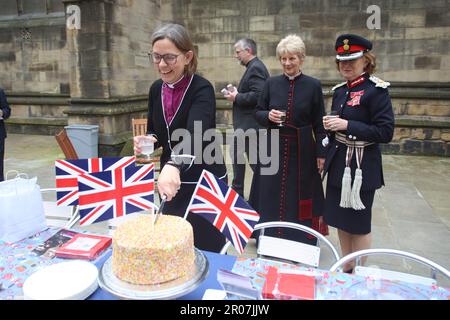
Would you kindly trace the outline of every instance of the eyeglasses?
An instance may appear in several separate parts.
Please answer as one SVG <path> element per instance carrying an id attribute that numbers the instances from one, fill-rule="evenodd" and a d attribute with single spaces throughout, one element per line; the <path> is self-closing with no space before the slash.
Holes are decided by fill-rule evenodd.
<path id="1" fill-rule="evenodd" d="M 157 53 L 152 52 L 148 53 L 148 55 L 151 63 L 159 64 L 161 62 L 162 58 L 167 65 L 172 65 L 176 63 L 177 61 L 177 57 L 182 54 L 167 54 L 161 55 Z"/>

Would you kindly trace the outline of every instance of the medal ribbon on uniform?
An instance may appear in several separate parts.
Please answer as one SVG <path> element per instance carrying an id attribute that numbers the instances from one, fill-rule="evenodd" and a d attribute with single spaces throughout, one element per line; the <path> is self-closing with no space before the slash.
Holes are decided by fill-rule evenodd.
<path id="1" fill-rule="evenodd" d="M 364 93 L 364 90 L 360 90 L 362 91 L 350 92 L 350 96 L 351 100 L 347 102 L 347 105 L 350 106 L 356 106 L 360 105 L 360 101 L 361 97 Z"/>

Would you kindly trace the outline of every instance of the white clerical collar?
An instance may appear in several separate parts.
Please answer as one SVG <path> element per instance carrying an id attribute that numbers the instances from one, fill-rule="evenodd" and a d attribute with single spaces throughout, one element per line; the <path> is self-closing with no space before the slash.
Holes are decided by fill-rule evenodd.
<path id="1" fill-rule="evenodd" d="M 183 80 L 184 76 L 184 74 L 180 79 L 173 83 L 167 83 L 166 81 L 166 85 L 170 88 L 173 89 L 177 83 L 178 83 Z"/>
<path id="2" fill-rule="evenodd" d="M 293 76 L 290 76 L 285 73 L 284 74 L 288 79 L 292 81 L 293 80 L 299 76 L 301 75 L 301 70 L 300 72 Z"/>

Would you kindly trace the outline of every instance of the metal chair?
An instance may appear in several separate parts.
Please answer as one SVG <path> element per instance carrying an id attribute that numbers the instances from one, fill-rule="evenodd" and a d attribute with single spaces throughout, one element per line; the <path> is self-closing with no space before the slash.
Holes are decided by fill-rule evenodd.
<path id="1" fill-rule="evenodd" d="M 61 206 L 57 206 L 56 201 L 43 200 L 44 210 L 46 221 L 48 226 L 60 227 L 68 229 L 72 228 L 80 219 L 78 206 L 67 206 L 65 207 Z M 41 194 L 45 194 L 52 193 L 56 194 L 56 188 L 41 188 Z"/>
<path id="2" fill-rule="evenodd" d="M 436 275 L 437 271 L 441 272 L 446 278 L 450 280 L 450 271 L 438 264 L 424 257 L 411 253 L 403 251 L 391 249 L 367 249 L 351 253 L 343 257 L 330 267 L 330 271 L 342 271 L 342 267 L 347 263 L 351 261 L 356 260 L 355 274 L 376 278 L 390 280 L 399 280 L 412 283 L 419 283 L 425 285 L 437 285 Z M 365 256 L 372 256 L 375 255 L 387 255 L 401 257 L 410 259 L 427 266 L 431 268 L 431 278 L 424 277 L 407 273 L 400 272 L 382 269 L 380 268 L 366 267 L 360 266 L 360 259 Z"/>
<path id="3" fill-rule="evenodd" d="M 280 221 L 273 221 L 271 222 L 266 222 L 255 225 L 254 230 L 260 230 L 259 241 L 257 252 L 258 258 L 267 257 L 303 264 L 317 268 L 319 265 L 321 250 L 320 243 L 322 242 L 326 244 L 333 254 L 334 261 L 338 261 L 340 257 L 337 251 L 331 242 L 324 236 L 315 230 L 303 225 L 295 223 Z M 317 238 L 317 245 L 311 245 L 299 242 L 264 235 L 264 230 L 269 228 L 287 228 L 299 230 L 307 233 Z M 228 241 L 221 250 L 220 254 L 226 254 L 231 242 Z"/>

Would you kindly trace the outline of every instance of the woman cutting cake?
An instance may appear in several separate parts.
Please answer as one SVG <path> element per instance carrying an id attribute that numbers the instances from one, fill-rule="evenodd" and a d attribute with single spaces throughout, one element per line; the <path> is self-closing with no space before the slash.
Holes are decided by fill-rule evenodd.
<path id="1" fill-rule="evenodd" d="M 176 24 L 169 24 L 161 27 L 152 34 L 152 47 L 149 58 L 161 78 L 152 84 L 149 94 L 147 134 L 151 136 L 155 149 L 162 146 L 161 171 L 157 182 L 158 194 L 167 196 L 167 201 L 162 212 L 183 217 L 201 173 L 205 169 L 226 182 L 227 176 L 222 154 L 217 154 L 221 148 L 215 148 L 212 158 L 221 160 L 205 163 L 203 152 L 210 141 L 202 142 L 203 133 L 207 130 L 216 128 L 216 106 L 214 89 L 209 81 L 196 74 L 197 58 L 193 44 L 187 31 L 183 26 Z M 193 225 L 195 246 L 199 249 L 218 252 L 225 243 L 225 238 L 212 224 L 202 217 L 188 213 L 187 220 Z M 134 140 L 135 152 L 139 153 L 138 141 L 143 137 L 138 135 Z M 183 134 L 182 139 L 176 139 L 177 132 Z M 186 158 L 191 161 L 179 161 Z M 194 144 L 201 144 L 200 148 Z"/>

